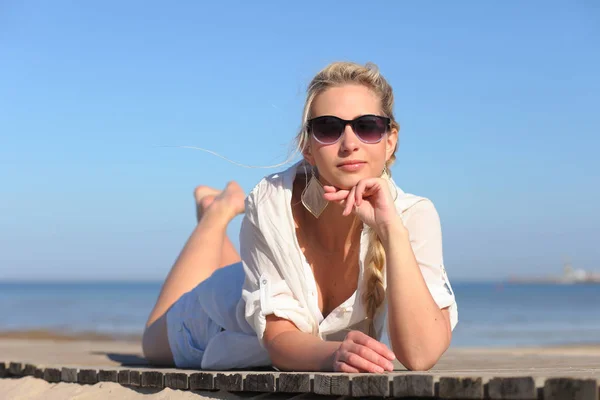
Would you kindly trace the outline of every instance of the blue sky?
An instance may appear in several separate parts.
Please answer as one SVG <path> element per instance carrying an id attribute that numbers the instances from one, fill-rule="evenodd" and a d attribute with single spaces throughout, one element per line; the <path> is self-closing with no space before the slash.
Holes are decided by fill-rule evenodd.
<path id="1" fill-rule="evenodd" d="M 244 169 L 200 151 L 158 146 L 173 145 L 201 146 L 248 165 L 270 165 L 285 161 L 299 123 L 305 88 L 316 71 L 335 60 L 375 61 L 395 89 L 397 117 L 402 127 L 394 179 L 406 191 L 431 198 L 441 214 L 446 267 L 451 280 L 501 280 L 512 274 L 535 275 L 559 273 L 566 257 L 576 266 L 600 271 L 600 164 L 598 153 L 600 146 L 600 7 L 594 1 L 460 2 L 329 2 L 197 2 L 97 1 L 3 2 L 0 12 L 0 280 L 163 280 L 195 224 L 192 191 L 198 183 L 222 187 L 233 178 L 249 191 L 263 176 L 279 169 Z M 233 221 L 228 231 L 236 244 L 240 218 Z"/>

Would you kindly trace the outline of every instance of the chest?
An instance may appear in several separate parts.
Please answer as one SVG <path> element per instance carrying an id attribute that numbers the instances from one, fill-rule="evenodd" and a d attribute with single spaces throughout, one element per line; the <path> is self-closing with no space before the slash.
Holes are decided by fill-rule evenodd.
<path id="1" fill-rule="evenodd" d="M 315 230 L 311 230 L 309 225 L 305 223 L 302 217 L 304 211 L 302 207 L 300 195 L 305 186 L 305 182 L 297 179 L 294 183 L 292 206 L 294 218 L 296 239 L 306 261 L 311 268 L 315 283 L 317 295 L 318 306 L 324 318 L 354 294 L 358 286 L 360 269 L 359 264 L 360 234 L 351 240 L 348 245 L 333 249 L 325 249 L 314 234 L 309 234 Z"/>
<path id="2" fill-rule="evenodd" d="M 325 252 L 314 246 L 299 238 L 299 244 L 304 254 L 305 258 L 311 269 L 315 280 L 319 308 L 322 314 L 325 318 L 335 309 L 352 296 L 358 287 L 359 273 L 359 258 L 358 243 L 346 249 L 342 249 L 332 252 Z"/>

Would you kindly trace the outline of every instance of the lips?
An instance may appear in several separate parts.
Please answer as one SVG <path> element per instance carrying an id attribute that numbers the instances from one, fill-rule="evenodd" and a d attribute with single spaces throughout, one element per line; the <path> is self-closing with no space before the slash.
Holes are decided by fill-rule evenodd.
<path id="1" fill-rule="evenodd" d="M 337 168 L 345 172 L 351 173 L 360 171 L 361 170 L 365 167 L 366 163 L 366 162 L 361 161 L 357 160 L 348 160 L 338 164 Z"/>
<path id="2" fill-rule="evenodd" d="M 349 161 L 345 161 L 337 165 L 339 167 L 350 165 L 360 164 L 364 164 L 366 162 L 359 160 L 347 160 Z"/>

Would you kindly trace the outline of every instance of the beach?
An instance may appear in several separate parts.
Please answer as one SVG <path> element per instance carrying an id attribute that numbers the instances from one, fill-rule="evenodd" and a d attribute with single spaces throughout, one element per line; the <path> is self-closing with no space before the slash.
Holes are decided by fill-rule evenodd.
<path id="1" fill-rule="evenodd" d="M 274 371 L 209 372 L 149 367 L 142 356 L 140 340 L 145 320 L 160 289 L 160 283 L 59 283 L 34 283 L 0 284 L 0 301 L 4 306 L 0 311 L 0 377 L 0 399 L 50 399 L 74 398 L 96 400 L 107 398 L 254 398 L 314 398 L 316 394 L 341 397 L 409 395 L 417 398 L 425 395 L 452 398 L 555 398 L 586 390 L 593 394 L 585 398 L 598 399 L 597 383 L 600 379 L 600 293 L 595 286 L 522 285 L 483 283 L 458 283 L 454 285 L 459 311 L 459 322 L 453 333 L 452 345 L 432 370 L 420 374 L 408 372 L 398 363 L 394 372 L 381 375 L 284 374 Z"/>
<path id="2" fill-rule="evenodd" d="M 51 332 L 45 338 L 42 332 L 25 334 L 19 339 L 14 332 L 10 335 L 0 335 L 0 371 L 4 362 L 4 374 L 9 375 L 11 369 L 21 368 L 20 376 L 0 378 L 0 399 L 57 399 L 72 398 L 93 400 L 107 398 L 137 399 L 238 398 L 254 398 L 253 394 L 246 391 L 246 383 L 237 390 L 188 390 L 174 390 L 166 377 L 179 373 L 186 378 L 199 371 L 179 370 L 172 368 L 151 368 L 143 359 L 139 340 L 110 340 L 96 336 L 65 337 Z M 440 381 L 456 378 L 458 383 L 466 380 L 481 389 L 482 399 L 493 379 L 521 377 L 530 379 L 535 385 L 536 390 L 542 390 L 550 378 L 571 378 L 586 382 L 591 379 L 596 386 L 600 379 L 600 344 L 502 348 L 450 348 L 433 369 L 425 373 L 414 373 L 406 371 L 399 365 L 394 373 L 384 374 L 384 382 L 391 381 L 397 376 L 430 376 L 436 390 L 441 390 Z M 63 382 L 48 382 L 48 376 L 43 375 L 45 369 L 52 371 L 94 371 L 96 381 L 86 384 L 79 382 Z M 123 385 L 116 378 L 118 373 L 139 371 L 138 377 L 148 372 L 157 372 L 161 378 L 160 384 Z M 295 394 L 266 394 L 259 391 L 254 394 L 261 398 L 295 398 L 311 398 L 315 393 Z M 277 377 L 279 385 L 272 390 L 281 389 L 281 379 L 277 372 L 260 371 L 259 374 Z M 247 380 L 248 371 L 237 371 L 237 375 Z M 99 381 L 111 375 L 107 372 L 113 372 L 114 381 Z M 359 382 L 360 377 L 350 374 L 351 382 Z M 316 374 L 311 374 L 311 383 L 316 386 Z M 229 376 L 230 372 L 223 372 L 222 376 Z M 219 372 L 209 372 L 216 377 Z M 319 391 L 313 386 L 312 391 Z"/>

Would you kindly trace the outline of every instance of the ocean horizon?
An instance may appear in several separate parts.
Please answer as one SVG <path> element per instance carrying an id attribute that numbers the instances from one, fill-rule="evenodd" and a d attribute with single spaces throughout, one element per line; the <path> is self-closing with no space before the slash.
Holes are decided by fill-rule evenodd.
<path id="1" fill-rule="evenodd" d="M 452 347 L 511 347 L 590 344 L 600 342 L 600 285 L 588 284 L 567 285 L 563 284 L 517 284 L 506 281 L 453 282 L 453 289 L 458 303 L 459 321 L 453 333 Z M 140 336 L 149 313 L 159 293 L 162 283 L 153 281 L 139 282 L 116 281 L 92 282 L 77 281 L 33 282 L 0 282 L 0 332 L 15 332 L 42 331 L 60 334 L 93 334 L 110 336 L 118 338 Z"/>

